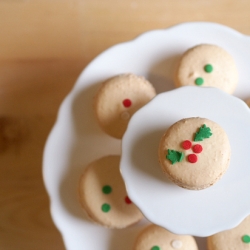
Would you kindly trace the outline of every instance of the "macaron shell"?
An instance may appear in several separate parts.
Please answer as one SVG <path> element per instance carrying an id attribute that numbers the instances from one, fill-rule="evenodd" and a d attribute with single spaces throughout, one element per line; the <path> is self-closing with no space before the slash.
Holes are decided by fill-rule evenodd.
<path id="1" fill-rule="evenodd" d="M 249 108 L 250 106 L 250 98 L 249 98 L 245 100 L 245 102 L 248 106 Z"/>
<path id="2" fill-rule="evenodd" d="M 162 169 L 169 179 L 173 181 L 176 184 L 184 188 L 198 190 L 206 188 L 212 185 L 219 180 L 226 171 L 229 165 L 231 153 L 230 144 L 227 136 L 224 130 L 216 123 L 208 119 L 196 117 L 197 118 L 189 118 L 181 120 L 171 126 L 162 137 L 159 147 L 159 161 Z M 212 136 L 202 141 L 194 142 L 194 136 L 200 127 L 204 124 L 211 129 Z M 173 164 L 165 157 L 168 153 L 168 149 L 179 151 L 184 153 L 183 161 Z M 192 148 L 185 150 L 182 147 L 182 142 L 186 140 L 191 141 L 193 145 L 200 144 L 202 147 L 202 153 L 194 154 Z M 197 162 L 191 163 L 187 160 L 190 155 L 197 155 Z"/>
<path id="3" fill-rule="evenodd" d="M 224 231 L 208 237 L 207 242 L 208 250 L 249 250 L 250 248 L 250 243 L 245 243 L 241 240 L 244 235 L 248 235 L 250 238 L 250 216 L 249 216 L 242 221 L 238 226 L 230 230 Z"/>
<path id="4" fill-rule="evenodd" d="M 133 250 L 151 250 L 155 245 L 155 249 L 157 249 L 156 246 L 157 246 L 159 250 L 173 250 L 177 249 L 186 250 L 198 250 L 198 248 L 195 240 L 192 236 L 186 235 L 178 235 L 174 234 L 163 228 L 153 224 L 151 224 L 142 230 L 138 236 L 135 242 Z"/>
<path id="5" fill-rule="evenodd" d="M 99 159 L 91 163 L 85 170 L 80 179 L 79 192 L 80 203 L 91 219 L 104 226 L 111 228 L 124 228 L 137 222 L 143 218 L 143 216 L 137 207 L 133 204 L 128 202 L 128 199 L 124 183 L 119 170 L 120 156 L 116 156 L 107 156 Z M 107 204 L 110 209 L 107 213 L 102 210 L 103 204 Z M 109 185 L 111 191 L 104 193 L 102 188 Z"/>
<path id="6" fill-rule="evenodd" d="M 151 83 L 147 81 L 144 77 L 137 76 L 133 74 L 122 74 L 109 79 L 103 83 L 101 87 L 95 97 L 94 102 L 94 108 L 97 119 L 100 126 L 104 131 L 111 136 L 116 138 L 121 139 L 126 130 L 129 121 L 132 115 L 139 109 L 151 100 L 156 94 L 155 90 Z M 124 104 L 124 100 L 129 100 L 132 104 L 128 106 Z"/>
<path id="7" fill-rule="evenodd" d="M 175 83 L 177 87 L 184 86 L 197 86 L 194 81 L 198 78 L 202 78 L 204 81 L 201 87 L 215 87 L 220 89 L 230 94 L 233 93 L 238 83 L 238 70 L 233 58 L 228 52 L 221 48 L 215 45 L 203 44 L 189 49 L 185 52 L 181 58 L 176 72 L 175 79 Z M 211 73 L 205 72 L 204 67 L 208 64 L 212 65 L 213 69 Z"/>

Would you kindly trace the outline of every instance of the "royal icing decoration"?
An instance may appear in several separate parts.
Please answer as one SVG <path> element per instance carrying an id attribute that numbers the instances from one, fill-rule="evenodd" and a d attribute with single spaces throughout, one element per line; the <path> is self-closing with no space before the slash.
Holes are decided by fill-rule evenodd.
<path id="1" fill-rule="evenodd" d="M 190 149 L 192 145 L 192 142 L 188 140 L 186 140 L 182 142 L 182 148 L 186 150 Z"/>
<path id="2" fill-rule="evenodd" d="M 104 203 L 101 208 L 103 212 L 105 212 L 106 213 L 110 211 L 111 207 L 109 204 L 105 203 Z"/>
<path id="3" fill-rule="evenodd" d="M 187 158 L 190 163 L 196 163 L 198 159 L 198 157 L 194 154 L 189 154 Z"/>
<path id="4" fill-rule="evenodd" d="M 122 112 L 120 117 L 121 117 L 122 120 L 127 120 L 131 117 L 130 116 L 129 112 L 125 111 L 123 112 Z"/>
<path id="5" fill-rule="evenodd" d="M 177 151 L 168 149 L 168 153 L 166 157 L 166 158 L 170 160 L 172 164 L 175 164 L 176 162 L 180 162 L 182 161 L 184 157 L 184 153 Z"/>
<path id="6" fill-rule="evenodd" d="M 243 236 L 242 237 L 242 241 L 245 243 L 250 243 L 250 236 L 249 235 L 245 235 Z"/>
<path id="7" fill-rule="evenodd" d="M 160 247 L 158 246 L 154 246 L 149 250 L 160 250 Z"/>
<path id="8" fill-rule="evenodd" d="M 174 240 L 171 242 L 171 246 L 175 249 L 181 249 L 182 245 L 183 245 L 182 241 L 178 240 Z"/>
<path id="9" fill-rule="evenodd" d="M 203 84 L 204 82 L 203 78 L 200 77 L 195 79 L 195 84 L 199 86 Z"/>
<path id="10" fill-rule="evenodd" d="M 204 71 L 207 73 L 211 73 L 213 70 L 213 66 L 210 64 L 206 64 L 204 67 Z"/>
<path id="11" fill-rule="evenodd" d="M 132 101 L 129 99 L 124 99 L 122 103 L 123 103 L 123 106 L 127 108 L 131 106 L 132 105 Z"/>
<path id="12" fill-rule="evenodd" d="M 112 187 L 108 185 L 104 185 L 106 186 L 103 186 L 102 191 L 104 194 L 110 194 L 112 191 Z M 106 213 L 110 211 L 111 207 L 109 204 L 105 203 L 104 203 L 101 208 L 103 212 L 105 212 Z M 124 200 L 126 204 L 132 204 L 132 202 L 127 195 Z"/>
<path id="13" fill-rule="evenodd" d="M 203 149 L 203 147 L 199 144 L 195 144 L 197 145 L 194 145 L 192 149 L 194 153 L 201 153 Z"/>
<path id="14" fill-rule="evenodd" d="M 203 149 L 202 145 L 198 144 L 192 145 L 192 142 L 188 140 L 184 140 L 181 145 L 184 150 L 188 150 L 192 148 L 192 151 L 196 154 L 189 154 L 187 157 L 188 162 L 192 163 L 196 163 L 198 160 L 197 154 L 201 153 L 203 150 Z M 195 143 L 197 141 L 203 141 L 203 140 L 211 137 L 212 135 L 211 129 L 204 124 L 203 124 L 195 134 L 194 139 Z M 182 152 L 170 149 L 168 149 L 167 152 L 166 158 L 171 161 L 172 165 L 183 160 L 184 156 L 184 153 Z"/>
<path id="15" fill-rule="evenodd" d="M 125 198 L 125 203 L 128 204 L 132 204 L 132 202 L 127 195 Z"/>
<path id="16" fill-rule="evenodd" d="M 105 185 L 104 187 L 103 185 L 102 192 L 105 194 L 109 194 L 113 191 L 112 190 L 111 186 L 107 185 Z"/>
<path id="17" fill-rule="evenodd" d="M 195 134 L 194 141 L 203 141 L 203 139 L 209 138 L 212 134 L 211 129 L 204 124 L 205 125 L 203 125 L 200 127 L 198 132 L 196 133 Z"/>
<path id="18" fill-rule="evenodd" d="M 206 64 L 204 67 L 204 71 L 207 73 L 211 73 L 213 70 L 213 66 L 210 64 Z M 201 77 L 199 77 L 195 79 L 195 84 L 199 86 L 203 85 L 204 81 L 205 80 Z"/>

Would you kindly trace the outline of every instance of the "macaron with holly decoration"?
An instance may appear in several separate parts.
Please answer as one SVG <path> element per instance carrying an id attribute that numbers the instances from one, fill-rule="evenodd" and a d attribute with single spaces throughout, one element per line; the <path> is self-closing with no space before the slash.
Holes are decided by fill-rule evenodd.
<path id="1" fill-rule="evenodd" d="M 150 225 L 145 227 L 139 234 L 136 239 L 133 250 L 179 250 L 177 249 L 184 250 L 198 250 L 198 248 L 195 240 L 193 236 L 187 235 L 180 235 L 174 234 L 167 230 L 161 227 L 154 224 L 150 224 Z"/>
<path id="2" fill-rule="evenodd" d="M 224 231 L 218 233 L 208 237 L 207 240 L 207 244 L 208 250 L 236 250 L 234 249 L 241 250 L 246 250 L 250 249 L 250 216 L 248 216 L 236 227 L 232 229 Z"/>
<path id="3" fill-rule="evenodd" d="M 119 139 L 121 139 L 127 128 L 130 119 L 135 112 L 151 100 L 157 94 L 152 84 L 142 76 L 138 76 L 130 73 L 131 74 L 124 74 L 118 75 L 108 79 L 102 83 L 94 99 L 94 108 L 98 123 L 104 132 L 113 137 Z"/>
<path id="4" fill-rule="evenodd" d="M 216 183 L 223 175 L 229 167 L 231 154 L 231 149 L 229 139 L 223 128 L 215 122 L 205 118 L 195 117 L 191 117 L 178 121 L 168 128 L 161 139 L 158 150 L 159 162 L 163 172 L 169 179 L 180 187 L 192 190 L 199 190 L 207 188 Z"/>
<path id="5" fill-rule="evenodd" d="M 123 180 L 121 176 L 119 168 L 120 156 L 114 155 L 110 155 L 101 158 L 93 162 L 88 165 L 80 178 L 79 189 L 79 195 L 80 203 L 90 219 L 99 224 L 109 228 L 125 228 L 140 221 L 143 217 L 143 216 L 139 209 L 132 203 L 127 194 Z"/>
<path id="6" fill-rule="evenodd" d="M 176 71 L 175 78 L 175 83 L 177 87 L 186 86 L 211 87 L 215 87 L 220 89 L 230 94 L 233 93 L 238 83 L 238 70 L 235 62 L 233 58 L 227 51 L 220 47 L 216 45 L 206 44 L 202 44 L 191 48 L 186 51 L 182 56 L 180 60 Z"/>

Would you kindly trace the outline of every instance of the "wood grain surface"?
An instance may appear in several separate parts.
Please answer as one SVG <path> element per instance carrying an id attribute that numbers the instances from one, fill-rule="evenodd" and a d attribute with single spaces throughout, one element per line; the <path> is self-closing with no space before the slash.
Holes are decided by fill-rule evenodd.
<path id="1" fill-rule="evenodd" d="M 18 249 L 22 250 L 64 249 L 63 241 L 60 234 L 53 224 L 49 210 L 49 200 L 42 179 L 42 155 L 46 139 L 56 118 L 57 111 L 61 102 L 73 86 L 75 81 L 82 70 L 94 57 L 107 48 L 115 44 L 133 39 L 141 33 L 149 30 L 166 28 L 179 23 L 191 21 L 207 21 L 220 23 L 231 27 L 245 34 L 250 36 L 250 1 L 246 0 L 156 0 L 152 1 L 146 0 L 52 0 L 0 0 L 0 28 L 1 32 L 0 45 L 0 210 L 0 249 L 13 250 Z"/>

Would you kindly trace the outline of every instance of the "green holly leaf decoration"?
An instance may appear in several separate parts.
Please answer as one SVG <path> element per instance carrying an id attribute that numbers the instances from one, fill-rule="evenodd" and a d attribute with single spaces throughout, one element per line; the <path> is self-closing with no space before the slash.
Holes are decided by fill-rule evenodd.
<path id="1" fill-rule="evenodd" d="M 168 149 L 168 155 L 167 153 L 166 158 L 170 160 L 172 164 L 175 164 L 176 162 L 180 162 L 182 161 L 184 157 L 184 153 L 177 151 Z"/>
<path id="2" fill-rule="evenodd" d="M 194 141 L 203 141 L 203 139 L 209 138 L 212 134 L 211 129 L 204 124 L 204 125 L 200 127 L 198 132 L 194 134 L 196 135 L 195 136 Z"/>

